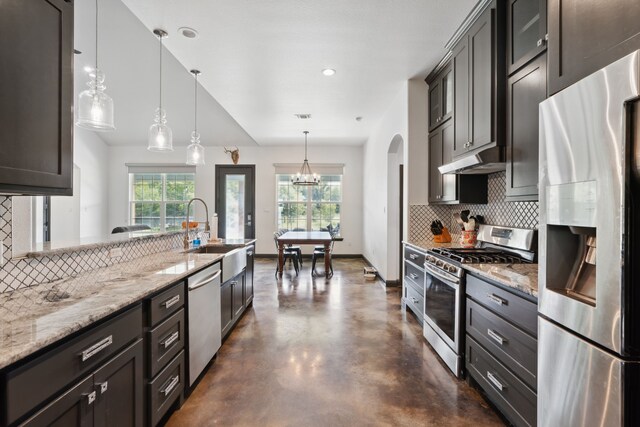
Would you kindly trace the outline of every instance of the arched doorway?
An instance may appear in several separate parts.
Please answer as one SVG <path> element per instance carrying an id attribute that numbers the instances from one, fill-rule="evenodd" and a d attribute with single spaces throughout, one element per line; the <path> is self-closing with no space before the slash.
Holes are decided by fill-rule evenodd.
<path id="1" fill-rule="evenodd" d="M 404 148 L 404 141 L 401 135 L 396 134 L 391 141 L 388 149 L 387 186 L 387 263 L 387 284 L 400 284 L 400 279 L 402 272 L 402 268 L 401 257 L 402 253 L 401 249 L 403 230 L 404 226 L 403 221 L 403 190 L 404 172 L 403 168 Z"/>

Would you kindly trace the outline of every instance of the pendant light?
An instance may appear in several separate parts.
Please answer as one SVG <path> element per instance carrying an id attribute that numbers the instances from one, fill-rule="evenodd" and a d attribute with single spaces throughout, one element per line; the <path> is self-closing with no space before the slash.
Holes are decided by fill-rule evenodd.
<path id="1" fill-rule="evenodd" d="M 194 130 L 191 134 L 191 143 L 187 148 L 187 157 L 186 164 L 199 166 L 205 164 L 204 149 L 200 142 L 200 135 L 197 130 L 197 111 L 198 75 L 202 73 L 198 70 L 194 69 L 190 71 L 194 76 L 195 85 L 194 96 Z"/>
<path id="2" fill-rule="evenodd" d="M 304 131 L 305 139 L 305 157 L 303 163 L 299 172 L 291 178 L 292 185 L 309 186 L 319 185 L 319 176 L 313 173 L 312 173 L 307 157 L 307 138 L 309 131 Z"/>
<path id="3" fill-rule="evenodd" d="M 154 123 L 149 127 L 148 144 L 148 150 L 161 152 L 168 151 L 173 151 L 172 136 L 172 131 L 170 127 L 166 125 L 166 113 L 162 107 L 162 57 L 163 45 L 162 40 L 168 36 L 167 32 L 160 29 L 156 29 L 152 32 L 159 38 L 160 51 L 159 84 L 159 107 L 156 109 L 155 114 Z"/>
<path id="4" fill-rule="evenodd" d="M 104 84 L 105 76 L 98 67 L 98 0 L 95 0 L 95 68 L 89 71 L 90 81 L 86 84 L 90 88 L 81 92 L 78 97 L 78 105 L 76 125 L 90 130 L 99 131 L 111 131 L 115 129 L 114 122 L 114 107 L 112 98 L 105 93 L 106 86 Z"/>

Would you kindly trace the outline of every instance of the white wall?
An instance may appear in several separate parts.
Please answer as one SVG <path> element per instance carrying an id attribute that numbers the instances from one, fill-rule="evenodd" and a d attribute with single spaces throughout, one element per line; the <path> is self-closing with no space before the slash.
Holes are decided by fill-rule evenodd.
<path id="1" fill-rule="evenodd" d="M 270 254 L 275 253 L 273 234 L 276 228 L 275 175 L 274 163 L 301 163 L 304 156 L 304 150 L 302 146 L 240 147 L 240 164 L 256 164 L 256 208 L 255 217 L 257 245 L 257 254 Z M 320 147 L 311 145 L 308 151 L 312 168 L 314 163 L 344 163 L 341 233 L 344 238 L 343 242 L 336 243 L 335 250 L 337 254 L 362 254 L 362 203 L 363 199 L 362 188 L 363 167 L 362 158 L 363 147 L 358 146 L 332 147 Z M 186 154 L 186 147 L 177 147 L 173 153 L 150 153 L 143 145 L 139 147 L 109 147 L 109 228 L 128 223 L 128 177 L 126 163 L 183 164 Z M 215 164 L 232 164 L 229 155 L 225 154 L 222 147 L 206 147 L 206 165 L 196 169 L 196 196 L 204 199 L 210 208 L 210 215 L 215 209 Z M 197 205 L 196 216 L 200 219 L 204 217 L 203 209 Z M 311 247 L 305 251 L 310 252 Z"/>
<path id="2" fill-rule="evenodd" d="M 400 136 L 403 141 L 407 141 L 408 129 L 408 82 L 404 81 L 400 86 L 396 97 L 379 123 L 374 129 L 364 147 L 363 186 L 364 195 L 363 204 L 363 254 L 378 270 L 382 278 L 386 280 L 394 280 L 398 277 L 389 277 L 387 194 L 389 180 L 388 173 L 388 153 L 390 144 L 396 135 Z M 405 202 L 406 198 L 407 173 L 405 170 Z M 404 149 L 405 161 L 409 150 Z"/>
<path id="3" fill-rule="evenodd" d="M 109 181 L 108 147 L 99 134 L 94 132 L 75 127 L 74 144 L 74 163 L 80 170 L 80 238 L 109 235 L 110 231 L 108 227 Z"/>
<path id="4" fill-rule="evenodd" d="M 74 193 L 73 197 L 63 196 L 53 196 L 51 212 L 52 240 L 76 244 L 79 238 L 102 236 L 108 235 L 109 177 L 108 147 L 98 134 L 75 126 L 74 133 Z M 13 214 L 12 228 L 13 236 L 13 256 L 20 256 L 31 250 L 32 241 L 38 242 L 42 240 L 41 226 L 42 222 L 42 203 L 33 204 L 30 196 L 15 196 L 13 200 L 12 208 Z"/>

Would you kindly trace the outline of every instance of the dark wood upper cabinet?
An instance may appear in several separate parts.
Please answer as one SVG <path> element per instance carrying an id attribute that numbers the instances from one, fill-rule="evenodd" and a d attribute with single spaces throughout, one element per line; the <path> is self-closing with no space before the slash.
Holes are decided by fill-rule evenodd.
<path id="1" fill-rule="evenodd" d="M 552 95 L 611 63 L 640 48 L 640 1 L 629 0 L 586 1 L 582 0 L 548 0 L 548 31 L 549 95 Z"/>
<path id="2" fill-rule="evenodd" d="M 438 167 L 452 161 L 453 157 L 454 131 L 454 121 L 449 121 L 429 134 L 428 142 L 429 146 L 428 152 L 429 158 L 429 183 L 428 187 L 429 191 L 428 198 L 429 204 L 487 203 L 487 175 L 470 175 L 440 174 Z"/>
<path id="3" fill-rule="evenodd" d="M 429 131 L 433 130 L 451 118 L 453 114 L 453 71 L 451 65 L 447 65 L 432 78 L 428 77 L 426 81 L 429 86 Z"/>
<path id="4" fill-rule="evenodd" d="M 506 86 L 505 45 L 505 2 L 496 0 L 481 14 L 453 49 L 454 67 L 454 92 L 455 104 L 454 108 L 455 126 L 454 156 L 458 157 L 490 145 L 504 145 L 505 93 Z"/>
<path id="5" fill-rule="evenodd" d="M 508 87 L 507 156 L 507 169 L 506 174 L 507 182 L 506 195 L 508 200 L 538 200 L 538 164 L 539 130 L 538 126 L 539 112 L 539 103 L 545 99 L 547 94 L 546 79 L 546 54 L 542 54 L 508 79 Z"/>
<path id="6" fill-rule="evenodd" d="M 57 194 L 72 195 L 73 149 L 73 44 L 74 10 L 72 1 L 58 0 L 1 0 L 0 5 L 0 106 L 0 194 Z"/>
<path id="7" fill-rule="evenodd" d="M 509 0 L 507 11 L 507 63 L 509 76 L 537 56 L 546 50 L 547 19 L 546 12 L 546 0 Z"/>

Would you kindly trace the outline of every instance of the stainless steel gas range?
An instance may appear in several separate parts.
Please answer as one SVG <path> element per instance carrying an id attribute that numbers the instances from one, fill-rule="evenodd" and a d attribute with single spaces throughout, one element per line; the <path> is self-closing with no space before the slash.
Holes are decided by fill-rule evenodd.
<path id="1" fill-rule="evenodd" d="M 424 319 L 423 334 L 425 338 L 455 375 L 459 377 L 463 376 L 465 292 L 465 275 L 464 264 L 494 263 L 506 264 L 513 263 L 530 263 L 535 261 L 536 231 L 532 230 L 488 225 L 479 225 L 477 247 L 469 248 L 434 248 L 428 251 L 425 259 L 424 310 Z"/>

